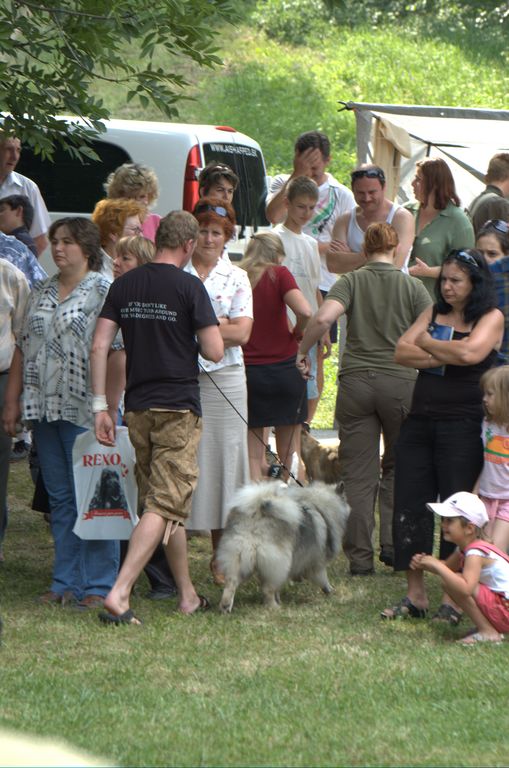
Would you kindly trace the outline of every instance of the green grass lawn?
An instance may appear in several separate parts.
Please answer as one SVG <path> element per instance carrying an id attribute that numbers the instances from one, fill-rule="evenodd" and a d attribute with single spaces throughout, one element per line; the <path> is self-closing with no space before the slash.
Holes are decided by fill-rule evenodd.
<path id="1" fill-rule="evenodd" d="M 343 555 L 329 570 L 337 591 L 328 599 L 307 583 L 294 584 L 283 590 L 283 607 L 275 614 L 263 609 L 257 585 L 248 583 L 238 591 L 233 615 L 224 618 L 216 611 L 221 592 L 210 581 L 208 539 L 190 541 L 192 576 L 200 591 L 210 598 L 215 610 L 192 618 L 177 615 L 174 602 L 153 603 L 144 598 L 147 586 L 142 576 L 133 605 L 144 626 L 113 628 L 99 625 L 96 612 L 83 615 L 69 609 L 36 606 L 34 597 L 49 588 L 53 543 L 42 516 L 29 510 L 32 487 L 25 461 L 12 466 L 10 489 L 11 520 L 5 544 L 6 562 L 0 566 L 0 612 L 4 622 L 4 639 L 0 651 L 0 725 L 19 731 L 63 739 L 111 762 L 127 766 L 284 766 L 363 765 L 504 766 L 508 764 L 507 645 L 460 648 L 452 642 L 466 629 L 437 627 L 426 621 L 382 622 L 378 612 L 404 595 L 404 579 L 380 565 L 372 578 L 350 578 Z M 491 52 L 481 39 L 436 40 L 399 29 L 341 29 L 334 35 L 297 48 L 267 40 L 261 32 L 250 26 L 225 30 L 220 40 L 226 68 L 212 73 L 189 69 L 190 94 L 197 100 L 182 105 L 181 121 L 230 124 L 256 138 L 263 146 L 269 173 L 289 169 L 295 135 L 315 127 L 329 133 L 333 147 L 332 171 L 344 182 L 355 160 L 354 116 L 337 112 L 338 100 L 441 104 L 505 108 L 508 90 L 507 49 Z M 336 391 L 337 351 L 327 364 L 324 396 L 312 426 L 331 429 Z M 127 105 L 121 87 L 100 85 L 101 94 L 116 117 L 162 119 L 159 113 Z M 439 602 L 439 590 L 430 578 L 433 607 Z"/>
<path id="2" fill-rule="evenodd" d="M 324 385 L 322 393 L 315 416 L 312 423 L 313 429 L 324 429 L 328 430 L 333 428 L 337 388 L 338 360 L 338 344 L 333 345 L 331 355 L 324 362 Z"/>
<path id="3" fill-rule="evenodd" d="M 5 546 L 6 560 L 0 570 L 4 640 L 0 652 L 1 725 L 18 731 L 56 737 L 119 765 L 196 766 L 273 766 L 372 765 L 507 766 L 507 646 L 457 647 L 452 640 L 462 633 L 423 621 L 382 622 L 378 611 L 404 594 L 404 580 L 380 565 L 374 578 L 350 578 L 343 556 L 329 570 L 337 591 L 328 599 L 307 583 L 292 584 L 282 592 L 283 606 L 276 614 L 263 609 L 257 585 L 250 582 L 239 590 L 233 615 L 225 617 L 216 612 L 220 591 L 211 583 L 208 570 L 209 541 L 195 538 L 190 544 L 193 579 L 216 609 L 193 618 L 177 615 L 174 602 L 153 603 L 143 598 L 147 585 L 141 582 L 132 605 L 145 624 L 141 627 L 103 627 L 94 612 L 84 615 L 71 609 L 35 606 L 33 598 L 47 588 L 50 580 L 52 547 L 48 528 L 41 515 L 27 509 L 32 487 L 25 462 L 12 466 L 10 489 L 11 520 Z M 432 587 L 433 605 L 438 601 L 438 590 Z"/>

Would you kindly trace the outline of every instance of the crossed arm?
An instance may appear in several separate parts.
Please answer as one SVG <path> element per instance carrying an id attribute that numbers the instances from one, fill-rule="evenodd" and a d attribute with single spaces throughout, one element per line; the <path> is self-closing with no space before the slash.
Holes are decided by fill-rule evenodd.
<path id="1" fill-rule="evenodd" d="M 396 347 L 395 360 L 399 364 L 416 368 L 423 368 L 436 367 L 443 364 L 462 365 L 473 365 L 483 360 L 492 350 L 500 347 L 504 329 L 504 315 L 497 309 L 491 310 L 481 317 L 468 336 L 463 339 L 448 341 L 433 339 L 427 330 L 432 316 L 432 309 L 430 305 L 419 317 L 416 321 L 400 338 Z"/>

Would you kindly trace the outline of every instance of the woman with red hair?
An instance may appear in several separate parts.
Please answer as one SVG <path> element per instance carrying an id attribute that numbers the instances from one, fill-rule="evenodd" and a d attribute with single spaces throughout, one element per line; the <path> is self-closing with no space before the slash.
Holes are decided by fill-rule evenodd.
<path id="1" fill-rule="evenodd" d="M 116 256 L 116 245 L 119 239 L 123 237 L 142 235 L 142 221 L 146 211 L 145 206 L 135 200 L 129 199 L 103 199 L 97 203 L 92 214 L 92 220 L 99 228 L 101 244 L 103 255 L 103 272 L 111 281 L 113 277 L 113 262 Z"/>

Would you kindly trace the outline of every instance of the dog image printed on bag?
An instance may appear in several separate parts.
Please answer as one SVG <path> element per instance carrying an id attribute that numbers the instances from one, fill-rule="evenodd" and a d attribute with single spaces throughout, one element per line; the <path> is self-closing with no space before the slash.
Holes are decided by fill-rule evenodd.
<path id="1" fill-rule="evenodd" d="M 90 510 L 104 510 L 115 509 L 128 510 L 127 501 L 122 490 L 119 474 L 117 470 L 109 469 L 102 469 L 101 476 L 96 486 L 95 492 L 90 502 L 89 507 Z"/>
<path id="2" fill-rule="evenodd" d="M 280 590 L 288 580 L 306 579 L 319 585 L 326 595 L 332 591 L 325 567 L 339 554 L 350 510 L 344 492 L 343 482 L 333 486 L 318 482 L 305 487 L 268 481 L 243 487 L 236 494 L 220 541 L 216 558 L 219 567 L 225 576 L 225 586 L 219 608 L 224 613 L 231 612 L 236 591 L 239 585 L 255 574 L 259 576 L 265 605 L 273 609 L 280 606 Z"/>

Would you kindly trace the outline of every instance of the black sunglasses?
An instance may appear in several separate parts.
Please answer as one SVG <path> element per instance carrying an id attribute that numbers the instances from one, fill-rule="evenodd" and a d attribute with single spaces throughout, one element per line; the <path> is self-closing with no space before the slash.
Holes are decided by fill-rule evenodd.
<path id="1" fill-rule="evenodd" d="M 480 266 L 473 256 L 464 250 L 454 250 L 449 253 L 448 258 L 452 258 L 458 261 L 465 263 L 478 269 L 480 268 Z"/>
<path id="2" fill-rule="evenodd" d="M 509 233 L 509 224 L 502 220 L 496 219 L 494 220 L 490 220 L 486 221 L 482 228 L 483 230 L 488 229 L 494 229 L 504 234 Z"/>
<path id="3" fill-rule="evenodd" d="M 351 172 L 351 181 L 352 183 L 357 179 L 365 177 L 370 178 L 375 178 L 379 179 L 384 184 L 386 180 L 383 170 L 379 169 L 362 169 Z"/>
<path id="4" fill-rule="evenodd" d="M 209 204 L 198 204 L 195 210 L 195 214 L 197 215 L 204 212 L 211 211 L 222 217 L 228 217 L 228 211 L 222 206 L 216 206 Z"/>

